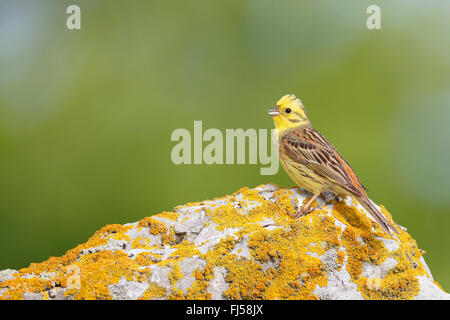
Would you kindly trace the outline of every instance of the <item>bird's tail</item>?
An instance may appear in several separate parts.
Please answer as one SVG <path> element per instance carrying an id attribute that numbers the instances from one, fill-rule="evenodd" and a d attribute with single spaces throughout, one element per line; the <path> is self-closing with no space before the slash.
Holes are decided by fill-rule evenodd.
<path id="1" fill-rule="evenodd" d="M 383 229 L 383 230 L 389 234 L 392 234 L 392 230 L 393 231 L 398 234 L 399 234 L 398 230 L 389 222 L 383 214 L 383 213 L 378 210 L 375 206 L 367 197 L 363 196 L 357 198 L 358 202 L 365 208 L 378 223 Z"/>

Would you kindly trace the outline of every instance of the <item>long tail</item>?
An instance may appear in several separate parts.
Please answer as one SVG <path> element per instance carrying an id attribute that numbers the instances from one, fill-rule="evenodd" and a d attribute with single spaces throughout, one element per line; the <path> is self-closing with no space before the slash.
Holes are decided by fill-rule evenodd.
<path id="1" fill-rule="evenodd" d="M 378 223 L 388 234 L 392 234 L 391 230 L 392 231 L 393 231 L 398 234 L 399 234 L 398 230 L 389 222 L 383 214 L 383 213 L 378 210 L 370 200 L 366 197 L 362 196 L 357 198 L 359 202 L 371 215 Z"/>

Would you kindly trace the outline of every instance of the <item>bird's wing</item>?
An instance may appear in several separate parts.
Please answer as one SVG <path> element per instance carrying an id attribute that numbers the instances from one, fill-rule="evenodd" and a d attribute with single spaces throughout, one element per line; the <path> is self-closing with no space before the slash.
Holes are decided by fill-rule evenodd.
<path id="1" fill-rule="evenodd" d="M 301 163 L 321 176 L 338 184 L 352 193 L 359 196 L 365 194 L 363 186 L 353 170 L 333 146 L 331 143 L 312 127 L 304 127 L 289 132 L 281 138 L 282 142 L 280 145 L 283 149 L 282 151 L 292 160 Z"/>

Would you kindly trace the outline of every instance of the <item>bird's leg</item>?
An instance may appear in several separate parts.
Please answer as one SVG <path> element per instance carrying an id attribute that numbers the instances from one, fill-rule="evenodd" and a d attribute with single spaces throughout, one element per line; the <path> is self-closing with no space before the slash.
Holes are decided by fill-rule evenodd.
<path id="1" fill-rule="evenodd" d="M 321 193 L 316 193 L 318 194 L 314 194 L 314 195 L 307 203 L 307 204 L 302 206 L 301 210 L 294 215 L 293 216 L 294 218 L 298 218 L 310 212 L 306 212 L 310 209 L 310 207 L 313 202 Z"/>

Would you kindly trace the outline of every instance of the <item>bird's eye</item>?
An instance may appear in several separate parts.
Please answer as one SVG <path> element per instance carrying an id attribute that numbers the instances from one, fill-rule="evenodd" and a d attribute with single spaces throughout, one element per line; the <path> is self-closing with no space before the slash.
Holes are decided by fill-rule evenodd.
<path id="1" fill-rule="evenodd" d="M 290 108 L 286 108 L 285 111 L 286 113 L 290 113 L 291 111 L 291 109 Z"/>

